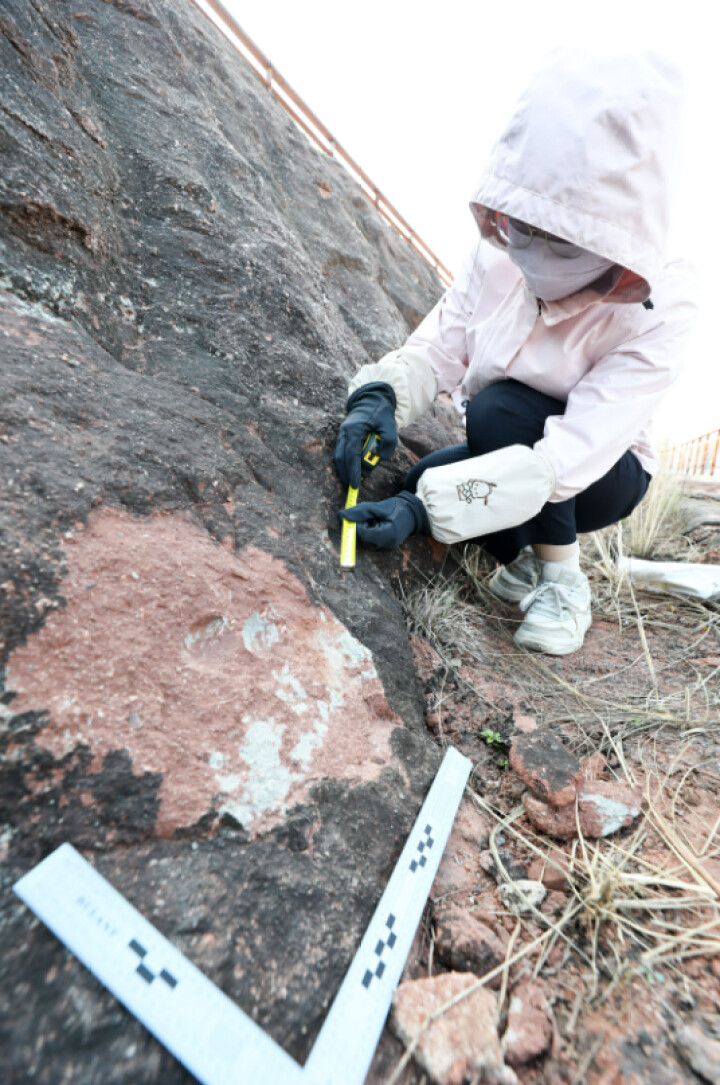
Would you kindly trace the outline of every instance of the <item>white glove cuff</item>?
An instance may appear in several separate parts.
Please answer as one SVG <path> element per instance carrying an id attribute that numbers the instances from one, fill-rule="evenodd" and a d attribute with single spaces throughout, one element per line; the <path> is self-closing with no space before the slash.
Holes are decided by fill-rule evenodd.
<path id="1" fill-rule="evenodd" d="M 437 395 L 437 383 L 435 375 L 429 364 L 421 354 L 404 348 L 386 355 L 377 362 L 363 366 L 353 378 L 348 387 L 348 396 L 363 385 L 374 382 L 385 382 L 392 387 L 396 397 L 395 423 L 398 429 L 404 428 L 417 419 L 434 401 Z"/>
<path id="2" fill-rule="evenodd" d="M 555 489 L 555 471 L 546 456 L 523 445 L 514 445 L 488 454 L 429 469 L 422 474 L 416 494 L 422 500 L 427 512 L 432 536 L 438 541 L 449 544 L 493 533 L 528 521 L 540 511 Z"/>

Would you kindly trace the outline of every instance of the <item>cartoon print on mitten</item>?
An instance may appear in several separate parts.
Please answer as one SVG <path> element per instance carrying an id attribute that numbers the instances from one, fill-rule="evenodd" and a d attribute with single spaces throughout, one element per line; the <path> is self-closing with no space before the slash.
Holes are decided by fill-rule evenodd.
<path id="1" fill-rule="evenodd" d="M 487 505 L 489 497 L 496 484 L 476 479 L 471 479 L 464 483 L 457 486 L 459 500 L 463 500 L 469 504 L 474 500 L 482 499 L 485 506 Z"/>

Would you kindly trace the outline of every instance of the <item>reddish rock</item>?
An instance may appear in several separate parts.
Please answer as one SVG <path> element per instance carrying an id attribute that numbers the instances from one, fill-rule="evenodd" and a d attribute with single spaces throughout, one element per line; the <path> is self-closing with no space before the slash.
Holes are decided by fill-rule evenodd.
<path id="1" fill-rule="evenodd" d="M 563 807 L 574 800 L 578 785 L 582 780 L 582 772 L 580 763 L 554 734 L 544 727 L 530 734 L 517 736 L 513 741 L 510 752 L 510 764 L 536 798 L 555 807 Z"/>
<path id="2" fill-rule="evenodd" d="M 540 906 L 540 911 L 544 914 L 552 916 L 559 916 L 564 912 L 568 898 L 566 893 L 558 890 L 555 890 L 550 892 Z"/>
<path id="3" fill-rule="evenodd" d="M 643 797 L 642 788 L 632 787 L 620 781 L 595 781 L 584 786 L 579 798 L 580 822 L 584 835 L 595 838 L 609 835 L 632 824 L 641 813 Z"/>
<path id="4" fill-rule="evenodd" d="M 567 871 L 569 867 L 569 857 L 561 849 L 554 848 L 544 857 L 537 856 L 530 864 L 528 870 L 528 877 L 533 880 L 540 881 L 549 891 L 558 890 L 564 890 L 567 886 Z"/>
<path id="5" fill-rule="evenodd" d="M 478 849 L 486 844 L 490 830 L 490 825 L 470 799 L 464 799 L 460 806 L 433 885 L 430 896 L 435 902 L 452 893 L 455 901 L 464 894 L 468 898 L 477 890 L 478 876 Z"/>
<path id="6" fill-rule="evenodd" d="M 484 1085 L 517 1085 L 516 1074 L 505 1065 L 496 1028 L 497 1005 L 495 996 L 483 986 L 440 1015 L 421 1036 L 414 1053 L 416 1061 L 437 1085 L 461 1085 L 481 1073 Z M 392 1024 L 398 1036 L 408 1046 L 413 1043 L 427 1018 L 450 1000 L 476 983 L 476 977 L 471 974 L 452 972 L 441 975 L 402 983 L 394 994 Z"/>
<path id="7" fill-rule="evenodd" d="M 508 934 L 503 925 L 504 916 L 495 912 L 488 910 L 472 910 L 471 914 L 477 922 L 489 928 L 498 937 L 506 952 L 508 941 Z"/>
<path id="8" fill-rule="evenodd" d="M 528 734 L 537 730 L 538 726 L 537 722 L 532 716 L 524 715 L 519 715 L 514 718 L 514 723 L 517 730 L 524 734 Z"/>
<path id="9" fill-rule="evenodd" d="M 608 766 L 607 760 L 601 752 L 597 751 L 582 763 L 581 769 L 583 781 L 586 783 L 601 779 L 606 773 Z"/>
<path id="10" fill-rule="evenodd" d="M 589 838 L 604 837 L 632 824 L 640 814 L 642 805 L 642 791 L 617 781 L 597 781 L 582 791 L 578 798 L 576 819 L 576 803 L 571 803 L 562 808 L 553 807 L 528 794 L 523 797 L 525 811 L 532 825 L 540 831 L 559 838 L 571 838 L 578 835 L 578 822 L 583 835 Z"/>
<path id="11" fill-rule="evenodd" d="M 493 877 L 497 877 L 497 866 L 494 858 L 492 854 L 489 850 L 483 850 L 479 856 L 479 865 L 482 870 Z"/>
<path id="12" fill-rule="evenodd" d="M 561 808 L 555 808 L 541 801 L 530 794 L 526 794 L 523 799 L 523 803 L 526 815 L 534 828 L 539 831 L 558 838 L 566 839 L 578 836 L 577 822 L 580 818 L 578 813 L 576 821 L 576 804 L 573 802 Z"/>
<path id="13" fill-rule="evenodd" d="M 429 678 L 438 670 L 443 666 L 442 660 L 438 653 L 428 641 L 417 636 L 410 636 L 410 644 L 413 655 L 419 674 L 422 678 Z"/>
<path id="14" fill-rule="evenodd" d="M 66 605 L 49 615 L 43 628 L 12 655 L 7 682 L 17 694 L 13 706 L 18 711 L 47 710 L 50 716 L 37 744 L 60 760 L 82 743 L 99 763 L 122 744 L 135 765 L 161 778 L 155 833 L 165 837 L 208 816 L 214 804 L 252 835 L 283 818 L 289 804 L 300 801 L 315 780 L 349 775 L 368 780 L 379 774 L 387 761 L 391 733 L 398 721 L 390 710 L 370 652 L 327 610 L 315 605 L 301 584 L 280 561 L 251 546 L 234 555 L 228 547 L 219 547 L 188 514 L 156 515 L 139 520 L 122 510 L 106 508 L 94 511 L 85 527 L 65 534 L 67 574 L 62 583 Z"/>
<path id="15" fill-rule="evenodd" d="M 694 979 L 698 979 L 707 973 L 708 965 L 708 959 L 702 956 L 698 956 L 684 962 L 684 970 L 688 976 Z"/>
<path id="16" fill-rule="evenodd" d="M 472 972 L 481 977 L 499 966 L 505 961 L 505 946 L 494 931 L 462 908 L 451 906 L 441 913 L 436 922 L 436 950 L 439 960 L 447 967 L 458 972 Z M 499 973 L 494 979 L 489 981 L 489 986 L 498 989 L 502 980 Z"/>
<path id="17" fill-rule="evenodd" d="M 438 738 L 442 733 L 441 723 L 439 714 L 436 712 L 431 712 L 426 717 L 426 724 L 430 732 Z"/>
<path id="18" fill-rule="evenodd" d="M 520 981 L 513 991 L 509 1007 L 507 1028 L 502 1039 L 502 1051 L 507 1062 L 514 1067 L 521 1066 L 549 1050 L 552 1044 L 554 1035 L 554 1022 L 545 991 L 544 985 L 540 982 Z"/>
<path id="19" fill-rule="evenodd" d="M 550 968 L 557 969 L 563 961 L 567 950 L 567 945 L 562 940 L 558 939 L 558 940 L 550 951 L 547 961 Z"/>
<path id="20" fill-rule="evenodd" d="M 530 795 L 526 794 L 523 799 L 525 812 L 532 826 L 537 830 L 548 835 L 563 839 L 571 838 L 577 835 L 576 807 L 574 802 L 560 809 L 552 807 Z"/>

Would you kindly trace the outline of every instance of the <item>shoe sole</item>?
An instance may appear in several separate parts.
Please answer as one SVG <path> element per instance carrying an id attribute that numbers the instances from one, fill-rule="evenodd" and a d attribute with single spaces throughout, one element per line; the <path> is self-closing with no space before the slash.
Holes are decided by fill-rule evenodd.
<path id="1" fill-rule="evenodd" d="M 574 640 L 560 644 L 549 634 L 545 634 L 539 630 L 531 630 L 520 627 L 514 636 L 515 643 L 527 650 L 536 651 L 556 656 L 561 656 L 571 654 L 581 648 L 584 642 L 585 635 L 592 622 L 592 617 L 589 613 L 580 618 L 580 628 Z"/>

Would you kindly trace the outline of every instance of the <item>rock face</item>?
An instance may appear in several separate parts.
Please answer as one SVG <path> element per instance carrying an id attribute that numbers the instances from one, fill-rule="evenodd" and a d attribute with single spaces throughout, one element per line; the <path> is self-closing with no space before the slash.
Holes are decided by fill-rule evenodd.
<path id="1" fill-rule="evenodd" d="M 0 650 L 2 654 L 0 821 L 4 887 L 66 839 L 95 858 L 96 868 L 297 1059 L 305 1059 L 441 759 L 422 726 L 423 702 L 393 581 L 402 558 L 360 555 L 354 574 L 339 570 L 336 514 L 344 499 L 332 468 L 332 451 L 350 374 L 401 341 L 442 292 L 434 273 L 383 221 L 340 167 L 312 148 L 239 57 L 192 5 L 162 0 L 79 0 L 77 5 L 7 0 L 0 14 L 1 130 L 0 211 Z M 0 915 L 0 1061 L 3 1080 L 179 1082 L 189 1077 L 6 890 Z M 403 449 L 365 485 L 368 497 L 393 493 L 412 459 Z M 445 440 L 453 422 L 443 408 L 408 441 L 420 450 Z M 433 554 L 425 541 L 414 541 L 413 560 L 429 568 Z"/>

